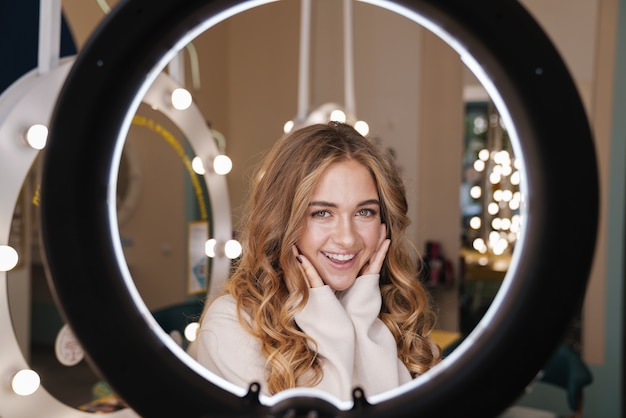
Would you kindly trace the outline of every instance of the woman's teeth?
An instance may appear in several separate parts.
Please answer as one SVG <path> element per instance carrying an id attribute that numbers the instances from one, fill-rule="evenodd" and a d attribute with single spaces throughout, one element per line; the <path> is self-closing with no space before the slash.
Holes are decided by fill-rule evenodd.
<path id="1" fill-rule="evenodd" d="M 354 258 L 356 254 L 336 254 L 328 253 L 324 252 L 324 255 L 329 258 L 333 260 L 340 261 L 348 261 Z"/>

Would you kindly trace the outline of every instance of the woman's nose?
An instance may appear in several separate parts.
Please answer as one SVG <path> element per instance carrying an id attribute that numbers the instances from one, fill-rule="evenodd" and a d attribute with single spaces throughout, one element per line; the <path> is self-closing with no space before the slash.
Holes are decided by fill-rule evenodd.
<path id="1" fill-rule="evenodd" d="M 337 245 L 345 248 L 349 248 L 355 243 L 356 239 L 356 233 L 354 224 L 352 219 L 341 218 L 337 223 L 333 236 L 333 239 Z"/>

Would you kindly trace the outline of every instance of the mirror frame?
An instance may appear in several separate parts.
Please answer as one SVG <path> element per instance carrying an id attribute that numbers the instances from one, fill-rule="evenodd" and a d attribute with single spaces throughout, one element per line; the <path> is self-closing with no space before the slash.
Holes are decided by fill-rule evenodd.
<path id="1" fill-rule="evenodd" d="M 262 416 L 288 413 L 346 417 L 493 416 L 515 401 L 552 353 L 584 297 L 595 245 L 598 213 L 598 180 L 594 146 L 587 117 L 571 75 L 546 34 L 524 8 L 515 0 L 488 0 L 465 2 L 454 0 L 430 0 L 366 1 L 403 15 L 432 31 L 454 48 L 486 88 L 511 130 L 517 153 L 524 163 L 524 227 L 501 291 L 475 330 L 443 363 L 412 382 L 373 401 L 356 389 L 354 406 L 349 410 L 315 393 L 300 390 L 266 399 L 258 396 L 258 386 L 253 384 L 248 393 L 236 390 L 171 347 L 149 321 L 130 285 L 132 280 L 120 256 L 119 241 L 112 226 L 111 189 L 129 120 L 149 85 L 177 51 L 181 50 L 193 37 L 230 16 L 265 2 L 261 1 L 208 0 L 131 0 L 121 3 L 104 20 L 80 54 L 60 94 L 51 125 L 51 139 L 43 164 L 41 223 L 49 277 L 63 311 L 91 361 L 114 388 L 140 415 L 229 416 Z M 575 207 L 568 211 L 563 208 L 575 196 Z"/>

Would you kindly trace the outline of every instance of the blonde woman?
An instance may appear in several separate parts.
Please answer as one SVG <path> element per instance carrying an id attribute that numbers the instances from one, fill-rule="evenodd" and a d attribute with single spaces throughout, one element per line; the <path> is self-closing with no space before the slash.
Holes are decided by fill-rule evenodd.
<path id="1" fill-rule="evenodd" d="M 436 320 L 426 292 L 416 277 L 416 261 L 404 232 L 408 224 L 405 190 L 401 179 L 393 166 L 378 149 L 349 125 L 331 122 L 302 128 L 286 136 L 276 143 L 261 165 L 253 185 L 240 236 L 244 251 L 222 295 L 205 308 L 197 341 L 197 360 L 211 371 L 242 387 L 258 381 L 262 393 L 269 395 L 294 387 L 312 387 L 328 392 L 341 400 L 351 400 L 354 388 L 360 387 L 367 397 L 392 389 L 425 372 L 440 360 L 440 352 L 428 336 Z"/>

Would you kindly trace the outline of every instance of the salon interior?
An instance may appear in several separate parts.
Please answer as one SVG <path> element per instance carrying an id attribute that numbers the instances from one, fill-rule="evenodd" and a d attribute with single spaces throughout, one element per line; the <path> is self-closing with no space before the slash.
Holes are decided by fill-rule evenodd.
<path id="1" fill-rule="evenodd" d="M 367 2 L 330 0 L 284 0 L 264 4 L 239 12 L 201 33 L 179 51 L 156 78 L 132 119 L 119 165 L 116 208 L 121 248 L 139 296 L 157 321 L 177 344 L 185 348 L 194 334 L 189 331 L 206 295 L 215 295 L 242 249 L 236 240 L 236 227 L 253 169 L 262 154 L 297 120 L 320 121 L 342 118 L 362 128 L 365 135 L 389 153 L 402 174 L 408 192 L 411 239 L 423 257 L 423 274 L 415 278 L 425 282 L 438 312 L 438 324 L 433 336 L 446 353 L 454 350 L 492 310 L 492 302 L 504 291 L 524 221 L 524 163 L 507 123 L 485 85 L 441 37 L 397 12 Z M 117 0 L 22 0 L 0 4 L 0 65 L 0 276 L 3 296 L 0 407 L 0 417 L 84 417 L 96 412 L 125 417 L 137 416 L 93 368 L 65 320 L 46 273 L 39 226 L 41 160 L 46 146 L 45 132 L 58 93 L 73 62 L 117 5 Z M 547 379 L 549 363 L 502 417 L 626 417 L 624 398 L 624 233 L 626 183 L 626 23 L 626 0 L 519 0 L 550 38 L 571 74 L 591 126 L 596 153 L 600 193 L 597 240 L 583 302 L 563 334 L 562 344 L 577 364 L 564 366 L 568 375 L 584 375 L 580 380 Z M 184 328 L 170 324 L 168 316 L 180 306 L 187 307 Z M 562 204 L 562 211 L 577 211 L 577 195 Z M 528 351 L 541 342 L 542 335 L 527 335 Z M 577 170 L 575 162 L 560 162 L 554 169 Z M 210 155 L 214 167 L 204 168 Z M 27 384 L 19 387 L 19 374 Z"/>

